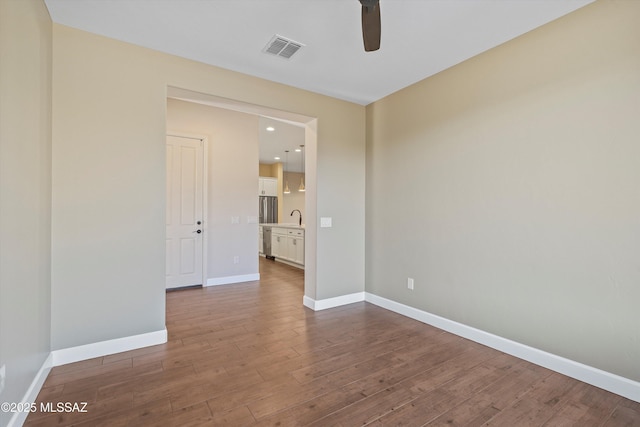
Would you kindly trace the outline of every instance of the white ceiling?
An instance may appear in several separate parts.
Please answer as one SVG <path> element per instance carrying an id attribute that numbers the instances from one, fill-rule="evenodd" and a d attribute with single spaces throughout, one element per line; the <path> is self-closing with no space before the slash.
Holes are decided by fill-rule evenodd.
<path id="1" fill-rule="evenodd" d="M 380 0 L 382 31 L 381 49 L 365 53 L 362 41 L 359 0 L 45 0 L 54 22 L 142 46 L 364 105 L 370 103 L 571 12 L 595 0 Z M 304 143 L 304 129 L 283 122 L 260 118 L 260 162 L 273 163 L 273 157 Z M 276 33 L 306 45 L 289 60 L 263 53 L 264 48 Z M 291 152 L 287 171 L 302 170 L 300 154 Z M 271 133 L 264 131 L 270 123 L 277 129 Z"/>
<path id="2" fill-rule="evenodd" d="M 271 118 L 260 117 L 259 122 L 260 163 L 269 164 L 277 162 L 282 162 L 286 167 L 286 172 L 303 172 L 302 157 L 304 151 L 296 152 L 295 149 L 304 150 L 300 145 L 305 145 L 305 129 L 301 126 L 291 124 Z M 265 129 L 270 126 L 275 130 L 270 132 Z M 284 150 L 289 150 L 288 158 Z M 275 159 L 276 155 L 280 160 Z"/>
<path id="3" fill-rule="evenodd" d="M 361 31 L 360 4 L 357 0 L 45 0 L 54 22 L 180 56 L 365 105 L 529 31 L 587 4 L 594 0 L 381 0 L 382 43 L 379 51 L 366 53 L 363 48 Z M 307 45 L 289 60 L 263 53 L 263 48 L 276 33 Z"/>
<path id="4" fill-rule="evenodd" d="M 221 108 L 258 116 L 259 158 L 259 162 L 265 164 L 271 164 L 279 162 L 286 163 L 285 168 L 287 172 L 304 172 L 303 159 L 304 147 L 299 146 L 305 144 L 305 124 L 309 123 L 313 118 L 294 113 L 282 111 L 210 95 L 170 86 L 167 90 L 167 96 L 171 98 L 218 108 Z M 285 150 L 289 150 L 288 161 Z M 269 127 L 274 129 L 268 132 Z M 298 148 L 301 152 L 295 152 Z"/>

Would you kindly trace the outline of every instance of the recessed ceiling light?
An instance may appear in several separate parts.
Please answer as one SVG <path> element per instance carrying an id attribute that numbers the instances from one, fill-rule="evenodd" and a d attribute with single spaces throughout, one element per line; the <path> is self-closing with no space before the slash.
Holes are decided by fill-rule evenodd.
<path id="1" fill-rule="evenodd" d="M 275 160 L 280 160 L 280 157 L 276 157 L 278 156 L 274 157 Z"/>
<path id="2" fill-rule="evenodd" d="M 295 149 L 295 152 L 301 152 L 301 149 Z"/>
<path id="3" fill-rule="evenodd" d="M 270 132 L 276 131 L 275 130 L 275 128 L 271 126 L 270 126 L 265 129 Z"/>

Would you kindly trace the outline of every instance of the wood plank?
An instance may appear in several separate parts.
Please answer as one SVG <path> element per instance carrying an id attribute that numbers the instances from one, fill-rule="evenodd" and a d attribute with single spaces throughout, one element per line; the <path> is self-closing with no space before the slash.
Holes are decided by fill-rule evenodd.
<path id="1" fill-rule="evenodd" d="M 628 399 L 620 399 L 620 401 L 610 416 L 603 425 L 603 427 L 617 427 L 622 426 L 635 427 L 640 426 L 640 403 L 632 401 Z"/>
<path id="2" fill-rule="evenodd" d="M 518 425 L 542 425 L 554 415 L 562 406 L 561 404 L 567 402 L 570 398 L 570 394 L 579 382 L 563 375 L 557 373 L 553 373 L 547 377 L 538 381 L 512 405 L 502 411 L 483 425 L 491 426 Z"/>
<path id="3" fill-rule="evenodd" d="M 427 423 L 428 426 L 459 426 L 480 425 L 497 415 L 502 409 L 509 406 L 515 402 L 519 396 L 528 391 L 528 387 L 540 378 L 539 374 L 528 368 L 526 362 L 519 360 L 513 370 L 455 407 Z"/>

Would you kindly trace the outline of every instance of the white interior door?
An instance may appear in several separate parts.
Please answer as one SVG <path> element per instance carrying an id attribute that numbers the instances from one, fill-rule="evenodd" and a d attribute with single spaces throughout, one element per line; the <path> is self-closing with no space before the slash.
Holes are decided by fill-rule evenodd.
<path id="1" fill-rule="evenodd" d="M 203 240 L 204 233 L 203 202 L 203 140 L 173 136 L 167 136 L 166 156 L 167 168 L 166 197 L 167 201 L 166 212 L 166 288 L 173 288 L 203 284 Z"/>

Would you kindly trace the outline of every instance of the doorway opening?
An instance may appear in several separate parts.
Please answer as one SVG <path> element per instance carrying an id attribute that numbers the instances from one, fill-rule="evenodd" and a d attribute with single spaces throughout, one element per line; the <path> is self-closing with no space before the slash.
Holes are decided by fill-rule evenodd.
<path id="1" fill-rule="evenodd" d="M 293 124 L 304 131 L 305 194 L 304 209 L 305 214 L 304 265 L 304 281 L 305 295 L 315 295 L 316 277 L 316 243 L 317 239 L 316 226 L 316 167 L 317 145 L 317 119 L 300 114 L 288 112 L 266 107 L 173 87 L 167 87 L 167 97 L 171 100 L 184 101 L 188 103 L 200 104 L 255 116 L 259 119 L 272 119 Z M 231 216 L 231 224 L 244 223 L 248 225 L 255 222 L 255 247 L 256 261 L 258 257 L 258 200 L 255 196 L 255 211 L 250 213 L 246 212 Z M 255 278 L 252 274 L 242 274 L 237 277 L 225 278 L 230 280 L 218 281 L 216 277 L 203 277 L 203 286 L 230 283 L 237 281 L 256 280 L 259 276 L 256 262 Z M 211 156 L 216 156 L 215 151 L 219 140 L 212 134 Z M 258 173 L 255 173 L 256 185 L 258 187 Z M 208 271 L 210 275 L 215 275 L 212 271 Z M 208 202 L 213 205 L 213 198 Z M 209 256 L 214 256 L 210 249 Z M 288 217 L 289 213 L 282 212 Z"/>

